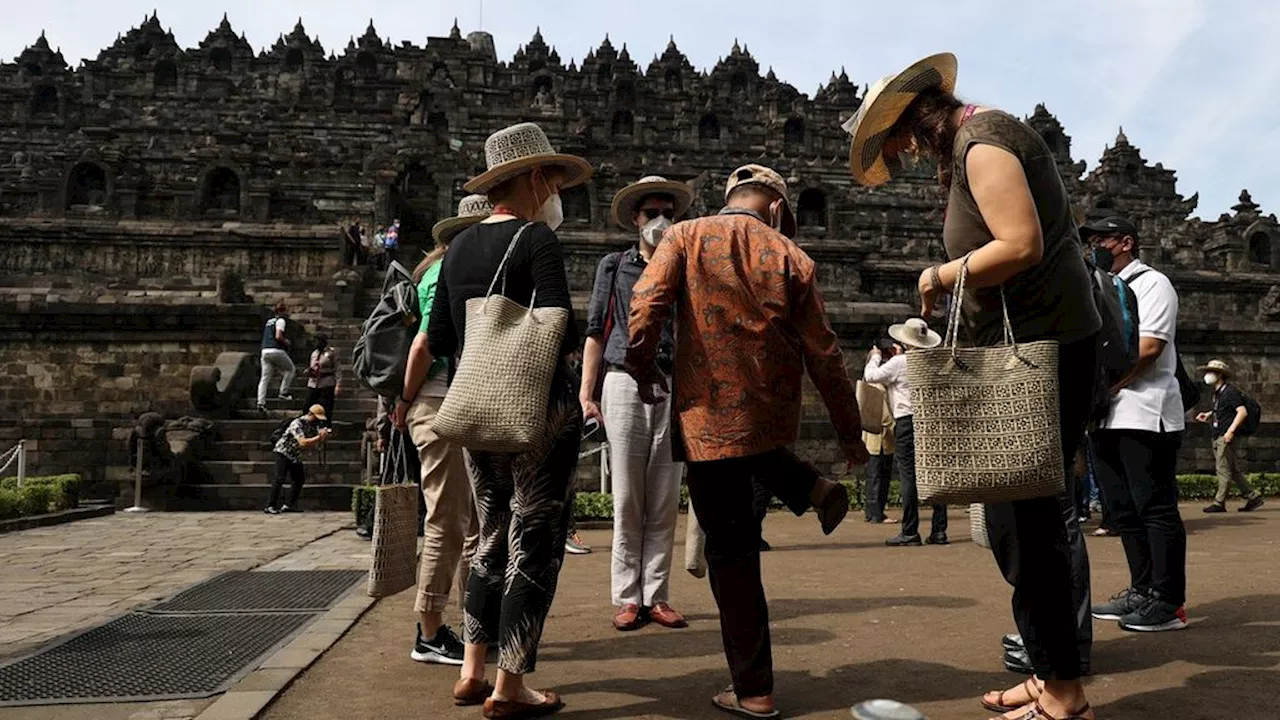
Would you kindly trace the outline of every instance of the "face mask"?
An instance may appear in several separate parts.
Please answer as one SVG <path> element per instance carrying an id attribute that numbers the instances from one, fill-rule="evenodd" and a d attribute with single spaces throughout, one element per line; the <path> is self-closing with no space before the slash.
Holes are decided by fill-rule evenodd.
<path id="1" fill-rule="evenodd" d="M 1096 268 L 1105 272 L 1111 272 L 1114 265 L 1115 260 L 1113 252 L 1109 249 L 1100 245 L 1096 245 L 1091 248 L 1090 255 L 1091 261 Z"/>
<path id="2" fill-rule="evenodd" d="M 654 247 L 658 245 L 667 229 L 672 226 L 672 222 L 666 218 L 660 215 L 652 220 L 650 220 L 643 225 L 640 230 L 641 237 L 649 246 Z"/>
<path id="3" fill-rule="evenodd" d="M 547 198 L 540 207 L 534 219 L 544 222 L 553 232 L 562 224 L 564 217 L 561 199 L 558 193 L 551 193 L 544 179 L 544 187 L 546 187 L 549 193 Z"/>
<path id="4" fill-rule="evenodd" d="M 1205 384 L 1209 386 L 1215 386 L 1218 382 L 1219 378 L 1217 374 L 1213 373 L 1206 373 L 1203 379 Z"/>

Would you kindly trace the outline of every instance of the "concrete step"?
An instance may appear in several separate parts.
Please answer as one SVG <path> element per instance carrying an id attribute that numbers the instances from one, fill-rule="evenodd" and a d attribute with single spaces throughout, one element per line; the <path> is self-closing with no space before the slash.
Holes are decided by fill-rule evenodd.
<path id="1" fill-rule="evenodd" d="M 217 421 L 218 441 L 266 441 L 283 418 L 296 417 L 296 413 L 282 413 L 279 417 L 262 418 L 255 413 L 249 417 Z M 363 420 L 348 422 L 338 419 L 333 424 L 329 442 L 338 441 L 358 441 L 364 430 Z"/>
<path id="2" fill-rule="evenodd" d="M 250 440 L 220 441 L 216 443 L 209 461 L 258 462 L 274 462 L 273 449 L 264 438 L 262 441 Z M 340 440 L 331 439 L 326 441 L 326 458 L 328 462 L 343 461 L 359 462 L 361 458 L 361 441 L 357 439 Z"/>
<path id="3" fill-rule="evenodd" d="M 274 460 L 268 461 L 208 461 L 203 464 L 207 472 L 210 483 L 230 485 L 241 484 L 268 484 L 274 479 L 275 469 Z M 320 464 L 317 455 L 312 452 L 305 452 L 302 457 L 306 467 L 307 485 L 357 484 L 362 481 L 364 468 L 359 460 L 338 461 L 330 460 L 324 465 Z"/>
<path id="4" fill-rule="evenodd" d="M 376 412 L 378 400 L 377 395 L 348 395 L 344 393 L 336 398 L 334 405 L 334 414 L 348 414 L 352 413 L 365 414 Z M 266 406 L 269 411 L 281 411 L 301 414 L 305 408 L 306 395 L 296 393 L 293 400 L 284 400 L 277 398 L 267 399 Z M 256 398 L 242 398 L 235 409 L 250 411 L 256 410 Z"/>
<path id="5" fill-rule="evenodd" d="M 270 483 L 232 484 L 215 484 L 158 487 L 148 493 L 144 501 L 149 506 L 168 511 L 260 510 L 266 506 L 270 492 Z M 311 484 L 310 477 L 301 494 L 300 506 L 303 511 L 350 511 L 354 484 Z M 280 522 L 288 522 L 289 515 L 281 515 Z"/>

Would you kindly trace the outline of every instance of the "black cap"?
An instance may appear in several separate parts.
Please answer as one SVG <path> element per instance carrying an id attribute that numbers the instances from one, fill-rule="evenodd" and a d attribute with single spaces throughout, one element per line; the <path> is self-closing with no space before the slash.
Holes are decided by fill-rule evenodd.
<path id="1" fill-rule="evenodd" d="M 1125 217 L 1117 215 L 1112 215 L 1083 224 L 1079 229 L 1082 240 L 1094 235 L 1132 236 L 1135 240 L 1139 237 L 1137 227 Z"/>

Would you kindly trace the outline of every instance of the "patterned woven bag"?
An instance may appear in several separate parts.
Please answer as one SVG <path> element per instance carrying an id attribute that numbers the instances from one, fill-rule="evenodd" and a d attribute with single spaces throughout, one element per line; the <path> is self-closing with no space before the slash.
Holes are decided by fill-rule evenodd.
<path id="1" fill-rule="evenodd" d="M 509 453 L 523 453 L 537 446 L 545 434 L 550 389 L 570 314 L 567 308 L 535 308 L 536 290 L 527 308 L 505 297 L 507 263 L 522 234 L 531 226 L 527 224 L 514 235 L 484 298 L 472 298 L 466 302 L 465 340 L 454 378 L 431 428 L 443 439 L 470 450 Z M 500 294 L 493 293 L 500 278 L 502 282 Z"/>
<path id="2" fill-rule="evenodd" d="M 371 562 L 366 589 L 368 596 L 381 598 L 398 593 L 415 585 L 417 570 L 417 551 L 418 487 L 408 475 L 410 465 L 404 454 L 410 451 L 404 432 L 393 429 L 387 453 L 384 456 L 382 477 L 377 488 L 372 535 Z"/>
<path id="3" fill-rule="evenodd" d="M 944 341 L 938 348 L 910 351 L 907 356 L 914 415 L 917 484 L 921 503 L 959 505 L 980 502 L 999 502 L 1060 495 L 1065 488 L 1059 417 L 1058 342 L 1048 341 L 1018 344 L 1014 337 L 1005 300 L 1001 290 L 1005 336 L 1003 345 L 975 348 L 958 348 L 957 343 L 968 259 L 967 255 L 958 277 Z"/>
<path id="4" fill-rule="evenodd" d="M 981 503 L 970 504 L 969 513 L 970 529 L 972 541 L 977 545 L 984 548 L 990 549 L 991 547 L 986 525 L 985 512 L 985 505 Z"/>

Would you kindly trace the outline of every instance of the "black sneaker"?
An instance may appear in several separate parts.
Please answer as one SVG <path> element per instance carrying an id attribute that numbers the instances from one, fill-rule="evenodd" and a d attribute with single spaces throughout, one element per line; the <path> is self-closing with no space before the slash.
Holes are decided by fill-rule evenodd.
<path id="1" fill-rule="evenodd" d="M 1020 634 L 1007 634 L 1001 638 L 1002 648 L 1006 651 L 1016 651 L 1025 650 L 1025 646 L 1022 638 Z"/>
<path id="2" fill-rule="evenodd" d="M 759 548 L 759 552 L 768 552 L 772 550 L 772 546 L 763 538 L 761 538 Z"/>
<path id="3" fill-rule="evenodd" d="M 914 546 L 922 546 L 922 539 L 918 534 L 909 536 L 901 534 L 885 541 L 886 545 L 891 547 Z"/>
<path id="4" fill-rule="evenodd" d="M 1260 495 L 1247 501 L 1245 505 L 1238 509 L 1239 512 L 1251 512 L 1259 508 L 1264 504 L 1264 500 Z"/>
<path id="5" fill-rule="evenodd" d="M 935 545 L 949 545 L 949 540 L 946 533 L 933 533 L 925 541 L 926 544 Z"/>
<path id="6" fill-rule="evenodd" d="M 1123 616 L 1119 621 L 1120 628 L 1127 631 L 1144 632 L 1158 632 L 1184 629 L 1187 625 L 1187 617 L 1185 611 L 1182 607 L 1164 601 L 1156 597 L 1150 597 L 1144 605 L 1136 610 Z"/>
<path id="7" fill-rule="evenodd" d="M 1203 513 L 1211 514 L 1228 512 L 1224 504 L 1215 502 L 1203 508 Z"/>
<path id="8" fill-rule="evenodd" d="M 444 624 L 440 627 L 434 637 L 429 641 L 424 640 L 419 624 L 413 650 L 411 652 L 411 659 L 420 662 L 459 666 L 463 665 L 464 651 L 464 646 L 462 642 L 450 627 Z"/>
<path id="9" fill-rule="evenodd" d="M 281 510 L 269 506 L 263 510 L 265 514 L 274 515 L 279 514 Z"/>
<path id="10" fill-rule="evenodd" d="M 1092 606 L 1092 615 L 1095 619 L 1104 620 L 1118 620 L 1142 608 L 1150 599 L 1147 595 L 1133 588 L 1128 588 L 1113 596 L 1110 602 Z"/>
<path id="11" fill-rule="evenodd" d="M 259 403 L 256 407 L 257 412 L 262 416 L 266 416 L 270 414 L 269 410 L 265 404 Z"/>
<path id="12" fill-rule="evenodd" d="M 284 513 L 299 513 L 303 512 L 300 508 L 292 507 L 288 505 L 283 505 L 279 512 Z"/>

